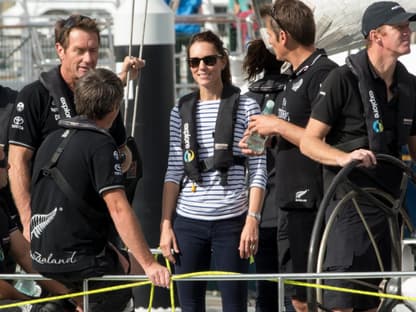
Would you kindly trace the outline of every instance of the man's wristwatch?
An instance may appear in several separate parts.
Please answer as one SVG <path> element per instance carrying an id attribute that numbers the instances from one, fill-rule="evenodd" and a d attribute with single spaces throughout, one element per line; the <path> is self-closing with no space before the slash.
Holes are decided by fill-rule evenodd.
<path id="1" fill-rule="evenodd" d="M 256 213 L 254 212 L 248 211 L 247 216 L 249 216 L 255 218 L 260 224 L 261 219 L 261 215 L 260 213 Z"/>

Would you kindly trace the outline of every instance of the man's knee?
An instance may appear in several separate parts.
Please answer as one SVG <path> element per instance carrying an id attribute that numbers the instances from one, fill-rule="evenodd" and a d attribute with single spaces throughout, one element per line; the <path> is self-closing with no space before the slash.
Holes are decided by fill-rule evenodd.
<path id="1" fill-rule="evenodd" d="M 292 304 L 296 311 L 297 312 L 308 312 L 308 310 L 307 303 L 303 301 L 297 300 L 299 299 L 292 298 Z"/>

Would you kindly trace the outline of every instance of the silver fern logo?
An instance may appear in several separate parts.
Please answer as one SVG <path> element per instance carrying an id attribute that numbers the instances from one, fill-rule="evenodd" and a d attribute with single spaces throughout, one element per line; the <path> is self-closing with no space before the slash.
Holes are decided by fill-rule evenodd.
<path id="1" fill-rule="evenodd" d="M 52 222 L 56 215 L 58 209 L 56 206 L 55 209 L 50 212 L 51 213 L 45 214 L 37 214 L 31 217 L 31 238 L 32 240 L 33 236 L 39 239 L 40 236 L 46 227 Z"/>
<path id="2" fill-rule="evenodd" d="M 303 79 L 302 78 L 298 81 L 293 83 L 292 85 L 292 89 L 294 92 L 298 92 L 296 91 L 301 87 L 303 83 Z"/>
<path id="3" fill-rule="evenodd" d="M 305 196 L 309 191 L 309 189 L 304 189 L 306 190 L 301 190 L 296 192 L 295 197 L 295 201 L 298 202 L 307 202 L 307 199 L 303 198 L 303 196 Z"/>

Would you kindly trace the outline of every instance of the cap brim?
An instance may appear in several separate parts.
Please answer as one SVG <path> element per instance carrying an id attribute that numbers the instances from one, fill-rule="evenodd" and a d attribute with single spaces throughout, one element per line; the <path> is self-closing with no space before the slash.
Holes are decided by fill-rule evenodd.
<path id="1" fill-rule="evenodd" d="M 387 25 L 396 25 L 405 22 L 412 21 L 416 21 L 416 13 L 403 12 L 393 17 L 389 20 L 384 23 Z"/>

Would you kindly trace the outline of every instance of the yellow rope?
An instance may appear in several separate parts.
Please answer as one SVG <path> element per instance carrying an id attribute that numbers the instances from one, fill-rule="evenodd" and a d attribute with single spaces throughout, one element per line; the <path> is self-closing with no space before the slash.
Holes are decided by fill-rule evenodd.
<path id="1" fill-rule="evenodd" d="M 123 289 L 143 286 L 151 284 L 154 290 L 154 285 L 148 280 L 145 281 L 137 282 L 91 290 L 73 293 L 50 297 L 41 298 L 4 305 L 0 305 L 0 309 L 3 309 L 21 306 L 29 304 L 33 304 L 64 299 L 87 295 L 90 295 Z M 411 301 L 416 301 L 416 297 L 405 296 L 359 290 L 311 283 L 289 280 L 285 280 L 283 284 L 306 287 L 317 288 L 334 291 L 371 296 L 382 298 Z M 175 311 L 174 294 L 173 282 L 176 281 L 187 278 L 207 275 L 214 276 L 237 275 L 241 273 L 217 271 L 203 271 L 201 272 L 197 272 L 182 274 L 172 275 L 170 286 L 170 298 L 172 311 Z M 151 309 L 153 302 L 153 293 L 151 290 L 151 297 L 149 301 L 149 309 Z M 269 281 L 278 282 L 279 279 L 268 279 Z M 171 273 L 170 265 L 167 260 L 166 264 Z"/>

